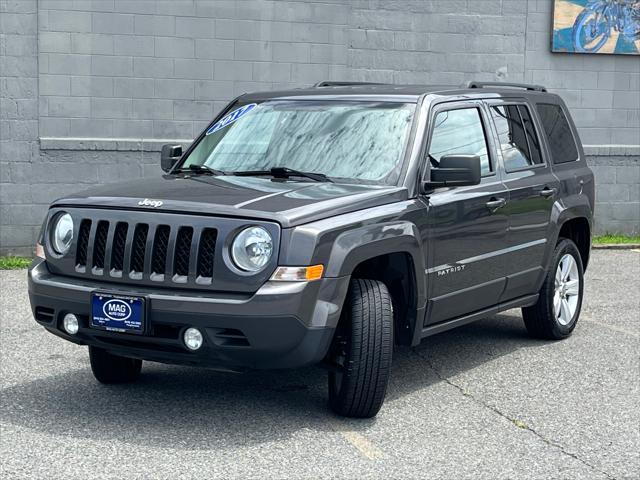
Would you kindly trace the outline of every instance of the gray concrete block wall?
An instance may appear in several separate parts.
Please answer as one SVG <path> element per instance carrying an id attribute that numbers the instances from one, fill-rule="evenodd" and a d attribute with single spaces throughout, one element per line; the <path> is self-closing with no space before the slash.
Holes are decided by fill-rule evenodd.
<path id="1" fill-rule="evenodd" d="M 551 0 L 255 0 L 0 0 L 0 250 L 27 253 L 50 200 L 82 187 L 127 178 L 138 178 L 157 173 L 158 144 L 141 139 L 190 140 L 232 98 L 247 91 L 298 87 L 325 79 L 444 84 L 460 84 L 469 79 L 543 82 L 567 101 L 586 145 L 640 145 L 640 62 L 637 57 L 551 54 Z M 595 223 L 599 231 L 637 232 L 640 223 L 639 162 L 637 148 L 619 156 L 599 147 L 588 149 L 597 180 L 598 206 Z"/>
<path id="2" fill-rule="evenodd" d="M 39 22 L 40 81 L 44 85 L 40 92 L 41 118 L 40 137 L 126 136 L 160 138 L 193 138 L 226 102 L 247 90 L 284 88 L 334 77 L 343 72 L 347 62 L 345 35 L 350 8 L 347 2 L 280 2 L 257 0 L 223 2 L 213 1 L 176 0 L 172 2 L 127 1 L 81 2 L 45 1 L 40 3 Z M 158 105 L 157 99 L 172 103 L 150 122 L 139 120 Z M 130 129 L 123 128 L 120 120 L 128 120 Z"/>
<path id="3" fill-rule="evenodd" d="M 43 203 L 39 205 L 32 194 L 33 162 L 39 155 L 38 134 L 37 11 L 37 0 L 0 0 L 0 250 L 17 248 L 21 250 L 32 244 L 38 230 L 37 225 L 42 222 Z"/>
<path id="4" fill-rule="evenodd" d="M 39 3 L 39 52 L 41 136 L 76 137 L 92 132 L 105 132 L 100 137 L 116 135 L 119 119 L 137 120 L 158 99 L 174 101 L 172 112 L 166 111 L 158 124 L 139 123 L 132 131 L 157 137 L 173 131 L 192 137 L 205 125 L 202 102 L 209 102 L 213 114 L 229 99 L 248 90 L 284 88 L 312 83 L 321 78 L 413 83 L 459 84 L 469 79 L 523 81 L 544 84 L 565 97 L 588 144 L 640 144 L 640 62 L 632 56 L 551 54 L 552 1 L 545 0 L 356 0 L 273 1 L 269 0 L 175 0 L 168 2 L 116 0 L 99 2 L 46 0 Z M 86 101 L 89 97 L 102 97 L 110 100 Z M 194 116 L 187 120 L 185 116 L 190 110 Z"/>
<path id="5" fill-rule="evenodd" d="M 349 35 L 349 66 L 354 80 L 391 82 L 396 83 L 421 83 L 459 85 L 468 80 L 501 80 L 522 81 L 524 68 L 524 36 L 526 24 L 526 9 L 517 7 L 516 3 L 498 1 L 489 2 L 467 1 L 435 2 L 378 1 L 360 2 L 352 8 Z"/>
<path id="6" fill-rule="evenodd" d="M 592 145 L 609 144 L 640 145 L 640 61 L 638 56 L 622 55 L 596 55 L 552 54 L 550 50 L 550 27 L 552 20 L 552 1 L 530 0 L 528 4 L 526 46 L 525 81 L 542 84 L 563 97 L 571 110 L 584 143 Z"/>
<path id="7" fill-rule="evenodd" d="M 640 159 L 636 157 L 613 155 L 609 156 L 587 156 L 587 161 L 594 173 L 596 184 L 596 213 L 594 219 L 596 231 L 601 233 L 608 232 L 612 233 L 619 232 L 636 235 L 640 234 Z"/>

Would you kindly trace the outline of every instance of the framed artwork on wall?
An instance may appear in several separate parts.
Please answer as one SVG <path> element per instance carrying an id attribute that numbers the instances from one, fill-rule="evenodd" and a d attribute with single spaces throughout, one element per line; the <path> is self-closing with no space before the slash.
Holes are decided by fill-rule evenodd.
<path id="1" fill-rule="evenodd" d="M 568 53 L 614 54 L 640 55 L 640 0 L 554 0 L 552 51 Z"/>

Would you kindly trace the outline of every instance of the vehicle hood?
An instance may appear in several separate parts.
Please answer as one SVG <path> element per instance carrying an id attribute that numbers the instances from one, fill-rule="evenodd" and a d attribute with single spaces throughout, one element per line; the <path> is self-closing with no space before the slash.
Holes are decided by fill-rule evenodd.
<path id="1" fill-rule="evenodd" d="M 164 175 L 156 178 L 147 178 L 96 187 L 86 191 L 56 200 L 54 206 L 110 208 L 188 213 L 242 217 L 276 221 L 285 228 L 341 214 L 405 200 L 408 192 L 404 187 L 308 182 L 258 177 L 188 175 L 182 176 Z M 160 206 L 139 205 L 144 199 L 163 202 Z"/>

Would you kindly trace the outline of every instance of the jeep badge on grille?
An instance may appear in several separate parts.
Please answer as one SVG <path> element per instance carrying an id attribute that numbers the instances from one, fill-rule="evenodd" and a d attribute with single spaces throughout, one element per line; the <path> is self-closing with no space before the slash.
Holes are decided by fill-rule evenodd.
<path id="1" fill-rule="evenodd" d="M 149 207 L 158 208 L 162 206 L 163 202 L 159 200 L 154 200 L 146 198 L 145 199 L 138 202 L 138 206 Z"/>

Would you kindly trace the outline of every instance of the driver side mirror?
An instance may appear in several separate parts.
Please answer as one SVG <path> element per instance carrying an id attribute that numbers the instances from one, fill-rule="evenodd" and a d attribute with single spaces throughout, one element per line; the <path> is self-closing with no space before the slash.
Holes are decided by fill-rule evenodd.
<path id="1" fill-rule="evenodd" d="M 162 146 L 161 155 L 161 167 L 164 172 L 169 172 L 177 162 L 182 157 L 183 151 L 181 145 L 175 145 L 167 144 Z"/>
<path id="2" fill-rule="evenodd" d="M 430 180 L 423 182 L 423 190 L 428 190 L 439 187 L 445 187 L 475 185 L 480 183 L 481 179 L 481 161 L 479 156 L 454 154 L 452 155 L 446 155 L 441 157 L 437 168 L 431 168 L 430 172 L 431 176 Z"/>

